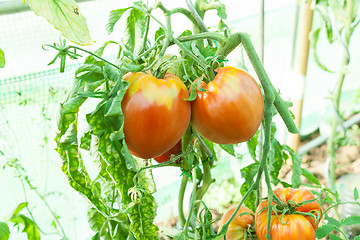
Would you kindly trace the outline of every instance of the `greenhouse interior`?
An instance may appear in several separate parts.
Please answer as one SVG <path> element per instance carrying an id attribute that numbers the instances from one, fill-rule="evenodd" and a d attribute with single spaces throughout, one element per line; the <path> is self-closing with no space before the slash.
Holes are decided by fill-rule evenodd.
<path id="1" fill-rule="evenodd" d="M 0 240 L 94 240 L 213 239 L 306 240 L 325 239 L 360 240 L 360 0 L 179 0 L 0 0 L 0 185 Z"/>

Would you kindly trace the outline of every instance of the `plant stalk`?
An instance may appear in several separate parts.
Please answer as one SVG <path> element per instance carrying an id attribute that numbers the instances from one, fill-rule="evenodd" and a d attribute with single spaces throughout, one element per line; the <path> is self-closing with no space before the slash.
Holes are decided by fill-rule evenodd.
<path id="1" fill-rule="evenodd" d="M 354 4 L 353 0 L 348 0 L 346 4 L 347 17 L 344 32 L 345 30 L 345 35 L 343 40 L 342 40 L 344 47 L 343 55 L 342 60 L 340 71 L 341 71 L 334 90 L 332 97 L 332 102 L 334 110 L 334 116 L 332 120 L 332 125 L 331 134 L 328 140 L 327 147 L 328 154 L 329 160 L 329 174 L 330 180 L 329 186 L 332 190 L 335 188 L 336 174 L 336 152 L 338 147 L 336 140 L 336 132 L 338 124 L 338 115 L 340 112 L 340 101 L 342 89 L 343 84 L 347 73 L 346 71 L 350 61 L 349 51 L 348 51 L 350 39 L 352 34 L 353 30 L 351 26 L 353 17 L 353 4 Z"/>

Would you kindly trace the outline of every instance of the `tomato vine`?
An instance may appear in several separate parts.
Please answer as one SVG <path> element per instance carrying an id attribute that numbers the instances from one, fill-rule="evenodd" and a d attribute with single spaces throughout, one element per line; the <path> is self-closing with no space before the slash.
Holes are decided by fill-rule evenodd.
<path id="1" fill-rule="evenodd" d="M 179 8 L 169 10 L 159 1 L 152 7 L 136 1 L 131 7 L 111 11 L 108 31 L 112 32 L 117 21 L 128 11 L 127 28 L 128 38 L 125 43 L 109 42 L 94 53 L 76 46 L 65 46 L 65 40 L 58 44 L 44 46 L 53 48 L 59 52 L 50 64 L 60 58 L 60 72 L 64 71 L 66 57 L 75 58 L 81 57 L 78 52 L 82 51 L 90 55 L 82 66 L 76 71 L 74 85 L 68 97 L 60 106 L 59 132 L 56 137 L 57 149 L 63 160 L 62 170 L 68 176 L 70 185 L 87 198 L 92 205 L 92 228 L 97 231 L 96 239 L 157 239 L 158 228 L 153 222 L 156 216 L 157 204 L 152 195 L 155 191 L 155 184 L 152 177 L 151 169 L 166 166 L 179 167 L 182 171 L 178 200 L 179 216 L 182 230 L 175 235 L 179 239 L 220 239 L 224 237 L 230 224 L 241 207 L 259 187 L 263 173 L 268 192 L 267 201 L 290 211 L 294 207 L 280 199 L 274 192 L 272 184 L 278 175 L 285 158 L 282 151 L 287 151 L 293 159 L 294 178 L 292 183 L 286 186 L 300 187 L 300 174 L 315 182 L 312 174 L 301 169 L 300 165 L 301 161 L 287 146 L 281 146 L 274 138 L 275 129 L 272 119 L 278 112 L 290 133 L 298 132 L 289 109 L 291 104 L 283 100 L 279 93 L 272 84 L 247 33 L 230 33 L 229 28 L 222 31 L 209 31 L 203 21 L 206 10 L 217 9 L 219 17 L 224 16 L 224 5 L 217 2 L 211 4 L 205 0 L 197 0 L 194 6 L 190 0 L 185 0 L 190 10 Z M 166 51 L 171 45 L 176 45 L 180 52 L 179 70 L 183 81 L 191 89 L 188 101 L 193 101 L 196 96 L 196 90 L 205 91 L 196 82 L 196 78 L 210 83 L 214 78 L 218 69 L 223 67 L 228 55 L 239 46 L 243 47 L 257 75 L 263 91 L 264 108 L 263 123 L 263 136 L 261 157 L 252 167 L 257 170 L 251 173 L 242 199 L 227 221 L 216 234 L 209 225 L 212 220 L 211 215 L 202 199 L 212 182 L 211 169 L 216 159 L 214 143 L 201 136 L 190 124 L 182 138 L 182 150 L 180 155 L 171 158 L 169 162 L 152 165 L 149 161 L 134 157 L 129 150 L 124 132 L 125 112 L 122 105 L 124 98 L 133 80 L 126 80 L 125 73 L 143 72 L 142 76 L 150 72 L 157 77 L 162 77 L 167 73 L 166 64 L 176 64 L 171 59 L 164 62 Z M 91 128 L 80 137 L 77 127 L 80 117 L 79 110 L 88 98 L 96 98 L 100 100 L 91 112 L 84 117 Z M 176 38 L 173 33 L 171 15 L 182 13 L 194 25 L 193 34 L 188 30 Z M 98 176 L 92 180 L 86 170 L 81 154 L 82 149 L 92 152 L 100 167 Z M 109 43 L 119 44 L 119 52 L 115 63 L 101 57 L 104 49 Z M 189 180 L 193 186 L 190 199 L 190 209 L 187 217 L 184 212 L 184 196 Z M 271 239 L 271 217 L 273 210 L 273 204 L 267 204 L 267 226 L 266 239 Z M 155 34 L 155 40 L 152 45 L 148 34 L 152 20 L 161 27 Z M 160 8 L 165 18 L 165 24 L 158 20 L 151 12 Z M 139 50 L 135 49 L 136 31 L 137 26 L 142 38 Z M 276 166 L 272 163 L 275 153 L 280 155 Z M 315 218 L 319 216 L 309 212 L 308 216 Z M 198 217 L 199 212 L 204 213 L 206 217 Z"/>

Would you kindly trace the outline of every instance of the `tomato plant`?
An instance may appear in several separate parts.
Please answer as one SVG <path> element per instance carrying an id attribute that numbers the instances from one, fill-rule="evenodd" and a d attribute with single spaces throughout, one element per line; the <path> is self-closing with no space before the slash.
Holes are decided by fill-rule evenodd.
<path id="1" fill-rule="evenodd" d="M 158 156 L 171 149 L 181 138 L 187 129 L 190 119 L 191 108 L 189 102 L 184 100 L 188 98 L 188 92 L 184 83 L 174 75 L 168 73 L 163 79 L 159 79 L 146 73 L 140 72 L 125 75 L 124 79 L 130 83 L 129 87 L 122 102 L 122 109 L 124 116 L 124 127 L 125 141 L 131 153 L 142 158 L 152 158 Z"/>
<path id="2" fill-rule="evenodd" d="M 161 163 L 166 162 L 170 160 L 173 155 L 174 157 L 180 154 L 181 152 L 182 147 L 182 143 L 181 139 L 178 143 L 169 150 L 166 152 L 156 157 L 153 159 L 159 163 Z"/>
<path id="3" fill-rule="evenodd" d="M 196 0 L 195 6 L 190 0 L 186 0 L 188 8 L 167 9 L 160 1 L 150 5 L 139 1 L 128 7 L 111 11 L 107 31 L 111 32 L 118 21 L 126 24 L 124 39 L 120 42 L 108 41 L 94 53 L 73 45 L 66 46 L 64 42 L 47 46 L 59 50 L 54 60 L 60 58 L 60 71 L 64 70 L 66 57 L 79 58 L 79 50 L 91 54 L 75 73 L 74 87 L 61 105 L 56 138 L 57 150 L 63 160 L 62 169 L 69 179 L 69 184 L 88 199 L 91 204 L 90 219 L 91 227 L 96 233 L 93 239 L 159 239 L 159 229 L 154 223 L 157 207 L 153 194 L 156 190 L 151 168 L 169 166 L 178 167 L 182 171 L 178 197 L 178 206 L 180 229 L 173 229 L 170 235 L 174 239 L 220 239 L 229 233 L 229 238 L 236 232 L 241 235 L 246 226 L 236 227 L 236 223 L 244 221 L 250 225 L 253 217 L 238 214 L 243 211 L 242 204 L 254 210 L 257 202 L 254 195 L 260 200 L 260 183 L 264 177 L 268 193 L 268 201 L 274 204 L 261 203 L 255 216 L 255 228 L 260 239 L 273 239 L 280 234 L 276 229 L 283 228 L 283 234 L 300 234 L 313 240 L 320 216 L 320 205 L 304 190 L 272 190 L 272 183 L 297 188 L 302 184 L 300 174 L 304 176 L 318 187 L 315 176 L 301 168 L 301 158 L 275 140 L 275 127 L 271 119 L 278 112 L 290 133 L 298 133 L 289 109 L 289 104 L 283 100 L 272 84 L 247 33 L 231 33 L 222 20 L 226 17 L 224 6 L 218 1 Z M 212 225 L 215 221 L 202 198 L 214 181 L 211 171 L 219 155 L 215 143 L 220 144 L 222 149 L 236 157 L 234 144 L 251 139 L 248 144 L 250 154 L 254 162 L 240 170 L 245 181 L 241 190 L 243 197 L 237 207 L 225 215 L 220 230 L 215 232 Z M 243 47 L 256 73 L 262 90 L 250 75 L 235 67 L 225 66 L 227 56 L 239 45 Z M 101 99 L 85 117 L 90 127 L 82 136 L 77 131 L 80 107 L 89 98 Z M 152 165 L 147 161 L 133 157 L 130 153 L 141 158 L 158 160 L 174 148 L 180 140 L 182 144 L 181 161 Z M 193 31 L 187 30 L 177 37 L 172 28 L 172 15 L 179 13 L 186 17 L 194 26 Z M 97 177 L 90 177 L 82 158 L 80 148 L 93 153 L 100 167 Z M 217 30 L 208 29 L 203 21 L 206 10 L 217 9 L 221 27 Z M 287 153 L 291 154 L 293 175 L 290 184 L 278 179 L 281 167 L 289 157 Z M 120 47 L 115 61 L 111 62 L 101 56 L 108 44 L 115 44 Z M 188 215 L 183 209 L 186 189 L 192 183 Z M 179 58 L 166 58 L 167 50 L 170 46 L 177 48 Z M 157 8 L 165 16 L 165 25 L 151 12 Z M 158 76 L 169 71 L 165 66 L 174 66 L 178 78 L 171 74 Z M 151 38 L 150 25 L 155 21 L 159 28 Z M 263 122 L 262 134 L 254 136 L 261 122 Z M 257 156 L 257 140 L 261 146 L 261 154 Z M 283 211 L 280 215 L 266 215 L 266 212 L 277 213 Z M 189 95 L 186 85 L 194 88 Z M 120 21 L 126 11 L 127 21 Z M 200 82 L 203 75 L 206 82 Z M 252 200 L 252 206 L 245 200 Z"/>
<path id="4" fill-rule="evenodd" d="M 253 215 L 255 214 L 248 208 L 244 206 L 242 206 L 237 212 L 235 216 L 228 226 L 228 229 L 226 235 L 226 239 L 229 240 L 239 240 L 248 239 L 245 237 L 246 233 L 246 229 L 253 225 L 254 219 Z M 225 212 L 220 221 L 220 228 L 226 223 L 227 223 L 231 216 L 237 208 L 233 207 L 232 207 Z"/>
<path id="5" fill-rule="evenodd" d="M 248 73 L 236 68 L 227 66 L 219 69 L 213 81 L 206 83 L 202 82 L 200 87 L 207 91 L 197 90 L 197 97 L 192 103 L 192 117 L 191 121 L 195 130 L 199 132 L 202 136 L 211 141 L 220 144 L 235 144 L 249 140 L 256 132 L 263 118 L 264 104 L 262 94 L 258 85 L 254 79 Z"/>
<path id="6" fill-rule="evenodd" d="M 278 240 L 284 239 L 299 240 L 315 240 L 315 235 L 321 215 L 321 208 L 318 202 L 312 193 L 308 190 L 288 188 L 281 188 L 274 191 L 275 196 L 284 204 L 280 206 L 278 203 L 274 203 L 273 211 L 271 213 L 271 231 L 270 229 L 271 239 Z M 268 200 L 264 200 L 260 204 L 257 209 L 255 216 L 255 230 L 259 240 L 266 240 L 268 217 Z"/>

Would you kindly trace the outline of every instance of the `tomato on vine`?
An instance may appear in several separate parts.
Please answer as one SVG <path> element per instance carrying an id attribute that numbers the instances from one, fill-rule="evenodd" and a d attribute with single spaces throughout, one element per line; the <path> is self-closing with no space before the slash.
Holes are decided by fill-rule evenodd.
<path id="1" fill-rule="evenodd" d="M 181 138 L 189 125 L 191 110 L 190 102 L 183 100 L 188 98 L 189 93 L 184 83 L 173 74 L 167 73 L 163 79 L 159 79 L 153 76 L 143 72 L 128 73 L 124 76 L 124 80 L 128 81 L 130 84 L 122 102 L 122 109 L 124 116 L 124 129 L 125 141 L 131 153 L 136 156 L 146 159 L 152 158 L 160 155 L 171 149 Z"/>
<path id="2" fill-rule="evenodd" d="M 315 240 L 316 236 L 315 234 L 319 223 L 318 219 L 321 217 L 321 208 L 319 204 L 315 199 L 314 195 L 308 190 L 285 188 L 274 190 L 274 193 L 279 199 L 289 207 L 287 208 L 283 208 L 274 202 L 273 205 L 271 217 L 271 228 L 270 232 L 272 240 L 281 240 L 285 239 L 294 240 Z M 260 204 L 257 209 L 255 216 L 255 230 L 259 240 L 266 240 L 268 216 L 268 201 L 264 200 Z M 304 204 L 305 201 L 309 201 Z"/>
<path id="3" fill-rule="evenodd" d="M 169 150 L 166 152 L 156 157 L 153 159 L 159 163 L 167 162 L 168 161 L 171 159 L 171 156 L 176 156 L 180 154 L 182 149 L 182 143 L 181 139 L 178 143 Z"/>
<path id="4" fill-rule="evenodd" d="M 211 141 L 220 144 L 235 144 L 249 140 L 256 132 L 262 120 L 264 111 L 264 103 L 261 91 L 257 83 L 250 75 L 243 71 L 234 67 L 227 66 L 219 69 L 213 81 L 207 83 L 201 82 L 201 87 L 207 91 L 201 91 L 197 90 L 197 97 L 192 103 L 192 117 L 191 121 L 195 130 L 199 132 L 202 136 Z"/>
<path id="5" fill-rule="evenodd" d="M 226 239 L 229 240 L 241 240 L 245 239 L 246 231 L 249 227 L 253 225 L 254 219 L 253 215 L 254 215 L 253 211 L 252 211 L 248 208 L 244 206 L 243 206 L 241 207 L 240 207 L 232 221 L 230 222 L 226 235 Z M 220 221 L 220 225 L 219 229 L 221 229 L 224 224 L 226 224 L 236 209 L 236 207 L 235 207 L 228 209 L 222 217 Z"/>

